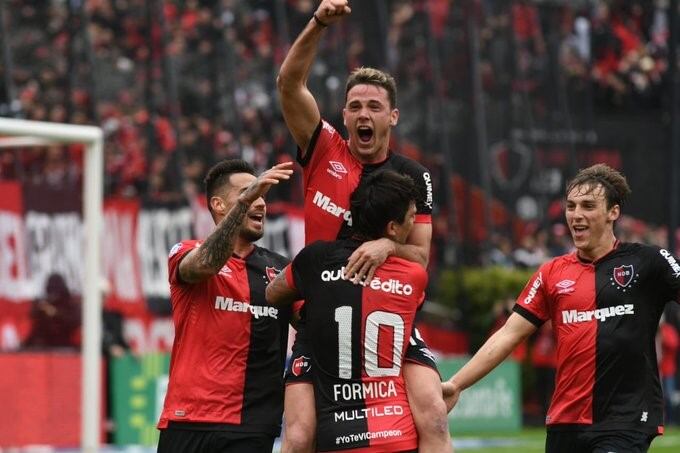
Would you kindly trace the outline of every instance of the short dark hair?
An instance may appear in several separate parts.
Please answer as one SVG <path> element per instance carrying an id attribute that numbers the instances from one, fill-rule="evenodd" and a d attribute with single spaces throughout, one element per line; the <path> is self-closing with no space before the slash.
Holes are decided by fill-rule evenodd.
<path id="1" fill-rule="evenodd" d="M 351 195 L 350 204 L 352 219 L 352 225 L 354 233 L 368 240 L 382 238 L 386 227 L 391 220 L 402 224 L 410 207 L 418 198 L 418 193 L 415 183 L 409 176 L 400 174 L 391 170 L 382 170 L 368 176 Z"/>
<path id="2" fill-rule="evenodd" d="M 608 210 L 617 204 L 621 207 L 627 199 L 631 192 L 630 188 L 625 177 L 621 173 L 605 164 L 597 164 L 580 170 L 574 178 L 567 183 L 565 195 L 568 195 L 575 187 L 579 186 L 588 185 L 588 192 L 591 192 L 601 185 L 604 191 Z"/>
<path id="3" fill-rule="evenodd" d="M 345 101 L 347 98 L 347 94 L 354 86 L 363 84 L 376 86 L 384 88 L 387 91 L 390 104 L 390 108 L 396 108 L 397 100 L 397 92 L 396 83 L 393 77 L 387 73 L 374 68 L 366 67 L 360 67 L 352 71 L 346 82 L 345 97 Z"/>
<path id="4" fill-rule="evenodd" d="M 220 190 L 229 183 L 229 179 L 232 174 L 239 173 L 247 173 L 255 176 L 255 169 L 248 163 L 241 159 L 228 159 L 215 164 L 208 172 L 204 180 L 208 208 L 212 214 L 212 210 L 210 204 L 210 199 Z"/>

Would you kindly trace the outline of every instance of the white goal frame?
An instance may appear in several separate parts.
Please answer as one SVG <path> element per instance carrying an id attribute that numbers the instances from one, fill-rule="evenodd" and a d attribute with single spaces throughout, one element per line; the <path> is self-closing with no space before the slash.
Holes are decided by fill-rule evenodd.
<path id="1" fill-rule="evenodd" d="M 78 143 L 85 145 L 85 155 L 83 197 L 83 212 L 85 240 L 85 250 L 82 316 L 83 322 L 81 404 L 81 447 L 83 452 L 96 453 L 100 447 L 101 419 L 101 357 L 102 309 L 99 237 L 102 225 L 103 173 L 103 131 L 99 127 L 4 118 L 0 118 L 0 148 L 38 146 Z"/>

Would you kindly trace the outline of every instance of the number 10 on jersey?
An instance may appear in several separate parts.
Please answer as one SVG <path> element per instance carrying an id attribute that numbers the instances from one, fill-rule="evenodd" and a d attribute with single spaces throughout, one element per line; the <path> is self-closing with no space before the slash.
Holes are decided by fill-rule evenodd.
<path id="1" fill-rule="evenodd" d="M 362 360 L 366 374 L 371 377 L 399 376 L 402 360 L 402 351 L 405 339 L 405 324 L 403 318 L 395 313 L 383 311 L 373 311 L 366 318 L 363 338 L 364 342 L 363 348 L 364 354 Z M 335 309 L 335 321 L 338 325 L 338 376 L 344 379 L 352 379 L 352 342 L 353 338 L 352 323 L 353 308 L 349 306 L 342 306 Z M 380 326 L 389 327 L 383 331 L 391 331 L 393 336 L 392 341 L 392 355 L 389 366 L 379 366 L 378 340 L 386 341 L 379 334 Z"/>

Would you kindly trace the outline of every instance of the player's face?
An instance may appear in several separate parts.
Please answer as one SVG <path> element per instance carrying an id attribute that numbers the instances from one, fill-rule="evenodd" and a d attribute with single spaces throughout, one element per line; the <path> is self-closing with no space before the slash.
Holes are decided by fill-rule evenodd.
<path id="1" fill-rule="evenodd" d="M 380 162 L 386 158 L 389 145 L 391 127 L 396 126 L 399 115 L 399 110 L 390 107 L 388 91 L 382 87 L 366 84 L 360 84 L 351 88 L 347 94 L 347 98 L 343 114 L 344 123 L 349 135 L 349 146 L 353 155 L 363 163 Z"/>
<path id="2" fill-rule="evenodd" d="M 264 235 L 264 226 L 266 211 L 266 205 L 263 198 L 260 198 L 252 203 L 243 221 L 240 236 L 248 242 L 253 242 L 258 240 Z M 238 196 L 257 178 L 249 173 L 236 173 L 231 175 L 229 188 L 224 198 L 227 213 L 237 202 Z"/>
<path id="3" fill-rule="evenodd" d="M 416 211 L 416 204 L 412 202 L 405 216 L 404 222 L 400 224 L 395 224 L 396 234 L 393 240 L 398 243 L 402 244 L 406 243 L 409 235 L 414 225 L 415 221 Z"/>
<path id="4" fill-rule="evenodd" d="M 598 184 L 595 188 L 590 184 L 584 184 L 573 188 L 567 195 L 566 206 L 566 220 L 576 248 L 581 256 L 591 259 L 599 258 L 610 249 L 614 242 L 613 223 L 619 216 L 620 211 L 618 204 L 608 209 L 603 187 Z"/>

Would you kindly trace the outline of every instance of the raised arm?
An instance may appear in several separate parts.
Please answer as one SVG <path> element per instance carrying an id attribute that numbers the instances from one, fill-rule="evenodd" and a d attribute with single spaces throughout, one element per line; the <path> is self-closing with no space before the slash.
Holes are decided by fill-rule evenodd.
<path id="1" fill-rule="evenodd" d="M 321 119 L 320 114 L 316 101 L 306 85 L 311 66 L 313 62 L 321 36 L 325 28 L 351 12 L 347 0 L 323 0 L 306 26 L 292 45 L 281 66 L 277 80 L 277 84 L 283 115 L 289 130 L 304 156 L 312 136 Z"/>
<path id="2" fill-rule="evenodd" d="M 512 313 L 502 328 L 497 331 L 488 339 L 471 359 L 455 374 L 441 385 L 448 411 L 454 407 L 462 391 L 471 386 L 485 376 L 506 358 L 514 350 L 516 346 L 537 330 L 536 326 L 517 313 Z"/>
<path id="3" fill-rule="evenodd" d="M 289 179 L 292 172 L 292 162 L 286 162 L 275 166 L 263 173 L 240 194 L 237 201 L 227 214 L 219 223 L 216 228 L 201 245 L 190 252 L 183 258 L 179 265 L 179 278 L 186 283 L 197 283 L 205 280 L 217 274 L 229 258 L 233 252 L 235 241 L 246 214 L 252 203 L 265 194 L 273 184 L 277 184 L 281 181 Z"/>

